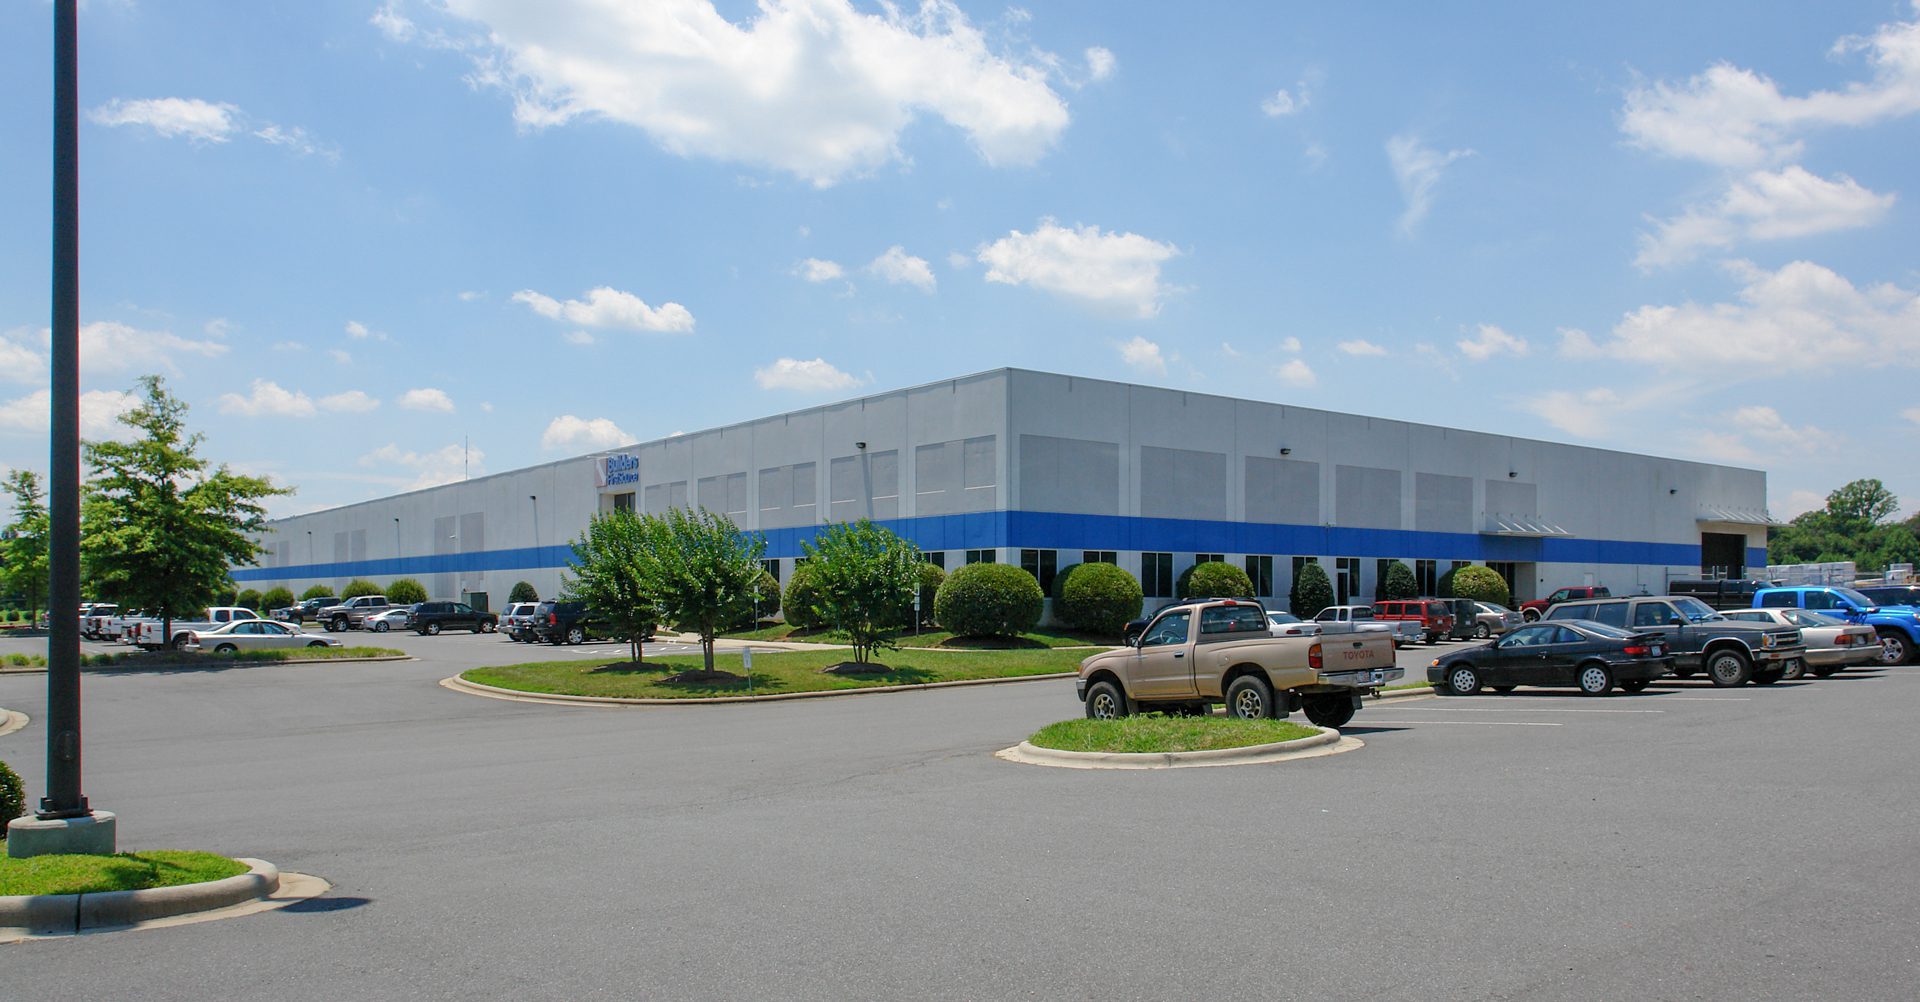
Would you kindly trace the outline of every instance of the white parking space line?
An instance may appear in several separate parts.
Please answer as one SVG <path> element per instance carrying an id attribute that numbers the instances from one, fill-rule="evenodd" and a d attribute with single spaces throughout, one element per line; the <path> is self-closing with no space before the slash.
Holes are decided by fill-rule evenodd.
<path id="1" fill-rule="evenodd" d="M 1661 695 L 1656 697 L 1662 702 L 1671 701 L 1743 702 L 1751 701 L 1751 697 L 1694 697 Z"/>
<path id="2" fill-rule="evenodd" d="M 1442 720 L 1377 719 L 1370 714 L 1363 722 L 1352 726 L 1370 726 L 1376 724 L 1460 725 L 1479 726 L 1520 726 L 1543 727 L 1559 727 L 1565 725 L 1554 722 L 1531 722 Z"/>
<path id="3" fill-rule="evenodd" d="M 1665 710 L 1649 709 L 1565 708 L 1523 707 L 1435 707 L 1430 708 L 1433 712 L 1484 713 L 1601 713 L 1624 714 L 1662 714 Z"/>

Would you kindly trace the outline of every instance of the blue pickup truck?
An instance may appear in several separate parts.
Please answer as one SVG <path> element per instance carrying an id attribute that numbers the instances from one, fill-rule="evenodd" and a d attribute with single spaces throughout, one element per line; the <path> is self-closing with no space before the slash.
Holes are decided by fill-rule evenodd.
<path id="1" fill-rule="evenodd" d="M 1753 603 L 1755 608 L 1801 608 L 1819 611 L 1874 628 L 1880 639 L 1882 650 L 1881 665 L 1913 664 L 1920 649 L 1920 610 L 1912 606 L 1880 606 L 1858 591 L 1842 586 L 1769 587 L 1756 592 Z"/>

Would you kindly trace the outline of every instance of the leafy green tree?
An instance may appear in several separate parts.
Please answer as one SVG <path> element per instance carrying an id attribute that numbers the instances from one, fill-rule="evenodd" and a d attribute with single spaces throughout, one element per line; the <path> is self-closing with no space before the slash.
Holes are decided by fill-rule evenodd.
<path id="1" fill-rule="evenodd" d="M 573 542 L 571 564 L 562 581 L 562 592 L 569 600 L 581 602 L 605 619 L 612 633 L 630 644 L 630 661 L 639 664 L 643 659 L 643 640 L 660 620 L 659 609 L 645 581 L 645 566 L 651 559 L 647 529 L 639 516 L 627 511 L 614 511 L 595 516 L 580 537 Z"/>
<path id="2" fill-rule="evenodd" d="M 923 552 L 923 559 L 918 572 L 919 624 L 923 625 L 932 623 L 934 619 L 934 605 L 939 587 L 945 582 L 946 571 L 941 567 L 925 560 Z M 915 626 L 914 609 L 910 606 L 900 612 L 900 621 Z"/>
<path id="3" fill-rule="evenodd" d="M 714 636 L 751 612 L 756 583 L 763 568 L 758 564 L 766 542 L 759 534 L 743 534 L 727 516 L 701 509 L 696 512 L 671 507 L 664 514 L 639 516 L 646 539 L 646 558 L 642 564 L 642 586 L 660 610 L 661 619 L 699 635 L 706 669 L 714 670 Z"/>
<path id="4" fill-rule="evenodd" d="M 809 563 L 801 563 L 796 565 L 785 589 L 782 606 L 786 621 L 797 629 L 814 630 L 825 624 L 819 609 L 820 591 L 819 582 Z"/>
<path id="5" fill-rule="evenodd" d="M 262 608 L 258 610 L 265 614 L 270 614 L 270 610 L 289 607 L 293 605 L 295 600 L 292 591 L 282 586 L 276 586 L 267 590 L 260 598 Z"/>
<path id="6" fill-rule="evenodd" d="M 895 649 L 890 632 L 900 624 L 900 610 L 910 608 L 921 579 L 921 557 L 917 545 L 863 518 L 857 522 L 831 524 L 812 541 L 801 543 L 820 588 L 816 606 L 827 623 L 846 636 L 854 649 L 854 663 L 867 664 L 874 649 Z"/>
<path id="7" fill-rule="evenodd" d="M 770 618 L 778 614 L 781 608 L 782 590 L 776 577 L 763 568 L 754 585 L 752 607 L 742 622 L 743 628 L 755 628 L 761 620 Z"/>
<path id="8" fill-rule="evenodd" d="M 1388 567 L 1383 579 L 1379 584 L 1376 598 L 1383 600 L 1400 600 L 1418 597 L 1418 583 L 1412 571 L 1402 561 L 1393 561 Z"/>
<path id="9" fill-rule="evenodd" d="M 1835 518 L 1851 523 L 1879 524 L 1888 520 L 1899 510 L 1899 500 L 1879 479 L 1867 478 L 1853 481 L 1830 493 L 1826 501 L 1826 511 Z"/>
<path id="10" fill-rule="evenodd" d="M 301 601 L 312 599 L 335 597 L 333 589 L 327 586 L 316 584 L 303 591 L 300 596 Z"/>
<path id="11" fill-rule="evenodd" d="M 343 600 L 366 596 L 382 595 L 383 593 L 379 586 L 368 580 L 355 578 L 342 589 L 339 597 Z"/>
<path id="12" fill-rule="evenodd" d="M 510 591 L 508 598 L 509 603 L 539 602 L 539 597 L 537 591 L 532 584 L 526 581 L 520 581 L 515 583 Z"/>
<path id="13" fill-rule="evenodd" d="M 12 499 L 13 519 L 0 534 L 0 589 L 27 603 L 29 623 L 36 621 L 40 602 L 47 600 L 50 584 L 49 561 L 50 527 L 44 492 L 37 474 L 24 470 L 14 470 L 7 476 L 3 488 Z"/>
<path id="14" fill-rule="evenodd" d="M 1510 590 L 1504 578 L 1494 570 L 1480 566 L 1469 566 L 1458 570 L 1454 576 L 1453 585 L 1454 597 L 1469 599 L 1506 606 L 1511 603 Z"/>
<path id="15" fill-rule="evenodd" d="M 1207 561 L 1189 566 L 1176 580 L 1176 594 L 1183 598 L 1198 597 L 1253 598 L 1253 584 L 1245 571 L 1238 566 L 1220 561 Z"/>
<path id="16" fill-rule="evenodd" d="M 93 471 L 83 503 L 82 560 L 98 593 L 124 606 L 157 612 L 162 621 L 162 643 L 171 643 L 172 618 L 231 587 L 229 568 L 255 564 L 262 551 L 254 539 L 265 527 L 264 499 L 292 493 L 264 478 L 234 474 L 225 465 L 209 470 L 210 463 L 197 455 L 203 436 L 186 432 L 187 404 L 171 395 L 158 375 L 141 378 L 142 401 L 117 419 L 139 434 L 134 440 L 85 443 L 85 463 Z"/>
<path id="17" fill-rule="evenodd" d="M 390 602 L 396 605 L 408 605 L 428 601 L 429 595 L 423 584 L 416 579 L 402 578 L 389 583 L 385 593 Z"/>
<path id="18" fill-rule="evenodd" d="M 1323 609 L 1334 604 L 1334 595 L 1330 579 L 1317 561 L 1310 561 L 1302 565 L 1300 572 L 1296 574 L 1289 591 L 1289 607 L 1293 614 L 1304 619 L 1310 619 Z"/>
<path id="19" fill-rule="evenodd" d="M 1900 502 L 1878 479 L 1867 478 L 1854 481 L 1830 493 L 1824 507 L 1800 514 L 1786 525 L 1770 529 L 1768 546 L 1769 562 L 1779 564 L 1852 561 L 1863 571 L 1878 571 L 1895 562 L 1910 562 L 1920 557 L 1920 543 L 1915 543 L 1915 527 L 1920 525 L 1920 514 L 1905 523 L 1891 523 Z"/>
<path id="20" fill-rule="evenodd" d="M 249 588 L 241 591 L 237 594 L 233 604 L 260 612 L 263 602 L 262 592 Z"/>
<path id="21" fill-rule="evenodd" d="M 1440 575 L 1436 582 L 1436 597 L 1443 598 L 1454 598 L 1453 582 L 1459 568 L 1451 567 Z"/>

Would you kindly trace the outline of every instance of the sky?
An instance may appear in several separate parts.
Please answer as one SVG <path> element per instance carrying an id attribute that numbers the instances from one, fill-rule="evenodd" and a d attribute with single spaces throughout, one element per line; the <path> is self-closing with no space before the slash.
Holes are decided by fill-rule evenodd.
<path id="1" fill-rule="evenodd" d="M 80 15 L 83 435 L 111 435 L 140 374 L 159 373 L 188 404 L 208 458 L 298 489 L 269 508 L 281 516 L 1008 365 L 1763 469 L 1777 518 L 1815 507 L 1840 483 L 1875 476 L 1920 511 L 1920 157 L 1920 7 L 1913 2 L 1516 4 L 1051 3 L 1029 6 L 829 0 L 409 0 L 288 4 L 90 0 Z M 0 2 L 0 468 L 46 469 L 52 5 L 44 0 Z"/>

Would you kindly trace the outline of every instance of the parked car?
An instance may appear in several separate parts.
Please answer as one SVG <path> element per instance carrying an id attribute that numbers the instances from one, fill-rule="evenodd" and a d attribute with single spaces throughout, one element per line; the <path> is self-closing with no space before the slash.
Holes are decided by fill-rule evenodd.
<path id="1" fill-rule="evenodd" d="M 611 625 L 602 615 L 579 602 L 547 601 L 539 603 L 532 617 L 533 642 L 576 645 L 586 640 L 611 636 Z M 650 642 L 656 633 L 650 626 L 641 640 Z"/>
<path id="2" fill-rule="evenodd" d="M 335 605 L 319 608 L 315 618 L 324 623 L 328 631 L 335 632 L 363 628 L 366 617 L 388 609 L 391 604 L 384 595 L 357 596 Z"/>
<path id="3" fill-rule="evenodd" d="M 1368 632 L 1329 637 L 1274 637 L 1263 608 L 1252 600 L 1193 600 L 1161 611 L 1129 648 L 1096 654 L 1082 661 L 1075 689 L 1089 718 L 1112 719 L 1140 710 L 1167 709 L 1190 714 L 1205 713 L 1212 703 L 1225 702 L 1229 716 L 1248 718 L 1285 717 L 1295 709 L 1304 709 L 1309 720 L 1322 727 L 1341 727 L 1351 719 L 1365 696 L 1403 675 L 1395 665 L 1392 638 Z"/>
<path id="4" fill-rule="evenodd" d="M 422 636 L 438 635 L 447 629 L 462 629 L 477 633 L 493 633 L 498 626 L 498 615 L 488 612 L 481 612 L 464 602 L 440 601 L 430 601 L 413 606 L 411 618 L 411 627 Z"/>
<path id="5" fill-rule="evenodd" d="M 1920 585 L 1879 585 L 1875 586 L 1858 586 L 1854 589 L 1869 599 L 1876 605 L 1882 607 L 1897 606 L 1913 608 L 1920 607 Z"/>
<path id="6" fill-rule="evenodd" d="M 328 607 L 340 604 L 340 600 L 332 595 L 301 600 L 292 606 L 274 610 L 271 614 L 272 618 L 288 622 L 303 623 L 310 620 L 318 620 L 320 611 Z"/>
<path id="7" fill-rule="evenodd" d="M 1521 685 L 1557 687 L 1574 686 L 1587 695 L 1606 695 L 1616 687 L 1635 694 L 1672 670 L 1674 660 L 1661 633 L 1626 629 L 1582 619 L 1554 619 L 1548 622 L 1525 625 L 1490 643 L 1447 653 L 1430 661 L 1426 675 L 1438 694 L 1471 696 L 1483 687 L 1506 693 Z"/>
<path id="8" fill-rule="evenodd" d="M 1361 605 L 1327 607 L 1316 614 L 1314 621 L 1321 626 L 1323 634 L 1362 632 L 1386 632 L 1395 637 L 1396 643 L 1411 644 L 1419 641 L 1423 634 L 1423 626 L 1416 620 L 1379 621 L 1375 617 L 1373 607 Z"/>
<path id="9" fill-rule="evenodd" d="M 1410 600 L 1377 600 L 1372 607 L 1375 620 L 1388 622 L 1411 621 L 1419 623 L 1421 636 L 1428 644 L 1433 644 L 1446 637 L 1452 632 L 1454 625 L 1453 611 L 1445 601 L 1437 599 L 1414 599 Z"/>
<path id="10" fill-rule="evenodd" d="M 417 604 L 406 606 L 390 606 L 386 609 L 366 616 L 363 620 L 362 628 L 372 632 L 384 633 L 411 628 L 412 622 L 412 610 L 418 608 Z"/>
<path id="11" fill-rule="evenodd" d="M 1784 677 L 1791 680 L 1809 671 L 1820 678 L 1828 677 L 1845 668 L 1880 664 L 1882 653 L 1879 637 L 1871 627 L 1852 624 L 1841 618 L 1817 611 L 1795 608 L 1769 608 L 1765 609 L 1728 610 L 1721 614 L 1732 620 L 1792 626 L 1799 629 L 1807 650 L 1800 663 L 1790 667 Z"/>
<path id="12" fill-rule="evenodd" d="M 533 615 L 539 606 L 539 602 L 511 603 L 500 619 L 500 630 L 515 642 L 531 642 L 532 637 L 529 629 Z"/>
<path id="13" fill-rule="evenodd" d="M 1473 602 L 1474 609 L 1472 631 L 1473 636 L 1480 639 L 1504 635 L 1525 624 L 1523 614 L 1496 603 Z"/>
<path id="14" fill-rule="evenodd" d="M 218 653 L 271 649 L 339 647 L 341 642 L 324 636 L 308 634 L 294 626 L 273 620 L 254 619 L 230 622 L 202 629 L 188 630 L 176 646 L 180 649 Z"/>
<path id="15" fill-rule="evenodd" d="M 1285 636 L 1318 636 L 1322 631 L 1320 624 L 1303 620 L 1291 613 L 1267 610 L 1266 615 L 1272 632 Z"/>
<path id="16" fill-rule="evenodd" d="M 1753 597 L 1760 590 L 1771 586 L 1771 582 L 1751 579 L 1676 579 L 1668 582 L 1667 593 L 1674 595 L 1688 595 L 1699 599 L 1714 608 L 1722 610 L 1753 607 Z"/>
<path id="17" fill-rule="evenodd" d="M 1577 586 L 1557 589 L 1544 599 L 1536 599 L 1522 602 L 1518 608 L 1526 622 L 1538 621 L 1553 606 L 1564 601 L 1611 597 L 1611 591 L 1606 586 Z"/>
<path id="18" fill-rule="evenodd" d="M 214 606 L 201 610 L 197 615 L 177 617 L 170 622 L 159 618 L 147 618 L 129 622 L 126 634 L 130 642 L 146 650 L 158 650 L 169 646 L 181 650 L 193 634 L 231 623 L 246 621 L 260 621 L 261 617 L 254 610 L 243 607 Z"/>
<path id="19" fill-rule="evenodd" d="M 83 637 L 90 640 L 99 640 L 104 639 L 102 631 L 107 620 L 119 613 L 119 606 L 111 603 L 90 603 L 82 606 L 79 612 L 80 633 Z"/>
<path id="20" fill-rule="evenodd" d="M 1756 594 L 1753 605 L 1760 608 L 1800 608 L 1829 613 L 1850 622 L 1872 627 L 1878 635 L 1881 647 L 1881 664 L 1891 666 L 1913 662 L 1920 653 L 1920 609 L 1907 606 L 1878 607 L 1865 593 L 1843 586 L 1797 586 L 1765 589 Z"/>
<path id="21" fill-rule="evenodd" d="M 1689 596 L 1646 596 L 1642 597 L 1595 599 L 1561 603 L 1550 608 L 1542 622 L 1589 620 L 1624 629 L 1661 631 L 1674 658 L 1674 674 L 1683 678 L 1704 670 L 1716 686 L 1737 686 L 1749 681 L 1764 685 L 1781 681 L 1790 663 L 1802 657 L 1805 651 L 1797 629 L 1731 621 L 1699 600 Z"/>

